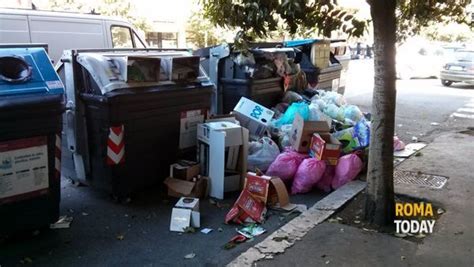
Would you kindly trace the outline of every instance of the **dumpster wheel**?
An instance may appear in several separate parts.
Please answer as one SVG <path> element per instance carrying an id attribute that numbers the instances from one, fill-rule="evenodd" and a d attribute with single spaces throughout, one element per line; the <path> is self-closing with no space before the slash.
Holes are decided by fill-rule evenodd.
<path id="1" fill-rule="evenodd" d="M 72 179 L 73 178 L 68 178 L 69 181 L 71 185 L 73 185 L 75 187 L 79 187 L 84 185 L 86 184 L 84 184 L 79 181 Z"/>

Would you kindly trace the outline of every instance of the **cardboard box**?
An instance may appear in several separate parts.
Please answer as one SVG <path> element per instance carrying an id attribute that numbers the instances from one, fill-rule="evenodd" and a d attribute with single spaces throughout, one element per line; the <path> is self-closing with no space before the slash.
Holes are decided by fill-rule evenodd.
<path id="1" fill-rule="evenodd" d="M 244 189 L 251 193 L 253 197 L 260 200 L 267 205 L 271 207 L 286 210 L 293 210 L 296 206 L 295 204 L 291 204 L 289 199 L 289 195 L 285 185 L 281 179 L 277 177 L 272 177 L 263 175 L 261 176 L 256 175 L 255 173 L 249 172 L 247 175 L 246 183 Z"/>
<path id="2" fill-rule="evenodd" d="M 203 198 L 207 196 L 207 191 L 209 178 L 202 176 L 194 182 L 193 181 L 189 181 L 178 179 L 171 177 L 166 178 L 164 182 L 168 188 L 168 196 L 175 197 L 188 197 Z"/>
<path id="3" fill-rule="evenodd" d="M 329 133 L 319 133 L 321 134 L 314 133 L 311 140 L 310 151 L 310 156 L 318 159 L 327 161 L 329 165 L 336 165 L 341 153 L 341 143 Z"/>
<path id="4" fill-rule="evenodd" d="M 193 198 L 181 197 L 172 210 L 170 225 L 170 231 L 183 232 L 185 228 L 191 226 L 197 228 L 201 227 L 200 226 L 199 199 Z"/>
<path id="5" fill-rule="evenodd" d="M 268 128 L 270 122 L 274 114 L 273 111 L 263 106 L 244 97 L 241 97 L 240 101 L 236 105 L 233 112 L 240 123 L 240 125 L 248 129 L 251 136 L 261 137 L 265 132 Z"/>
<path id="6" fill-rule="evenodd" d="M 296 208 L 297 205 L 290 203 L 290 200 L 288 192 L 284 183 L 280 178 L 276 177 L 272 177 L 270 181 L 270 185 L 269 190 L 267 201 L 267 205 L 273 208 L 277 209 L 281 209 L 286 211 L 290 211 Z"/>
<path id="7" fill-rule="evenodd" d="M 292 130 L 290 136 L 290 141 L 292 145 L 295 150 L 301 153 L 308 153 L 310 149 L 311 139 L 314 133 L 329 133 L 330 129 L 330 126 L 327 121 L 306 121 L 297 113 L 293 121 Z"/>
<path id="8" fill-rule="evenodd" d="M 198 109 L 192 110 L 182 111 L 180 115 L 180 129 L 179 148 L 182 149 L 188 148 L 196 146 L 197 138 L 196 140 L 197 125 L 204 122 L 208 112 L 208 110 L 204 109 Z"/>
<path id="9" fill-rule="evenodd" d="M 263 176 L 258 176 L 257 174 L 252 172 L 248 172 L 247 175 L 245 182 L 244 189 L 251 193 L 253 196 L 261 201 L 266 204 L 267 202 L 269 189 L 270 185 L 270 181 L 273 177 L 262 175 Z"/>
<path id="10" fill-rule="evenodd" d="M 170 166 L 170 177 L 190 181 L 192 181 L 193 177 L 197 177 L 200 173 L 200 166 L 197 162 L 189 161 L 185 161 L 183 160 Z"/>

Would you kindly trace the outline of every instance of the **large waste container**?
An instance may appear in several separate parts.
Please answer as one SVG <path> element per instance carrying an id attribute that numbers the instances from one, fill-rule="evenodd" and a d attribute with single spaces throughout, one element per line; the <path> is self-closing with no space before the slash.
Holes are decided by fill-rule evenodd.
<path id="1" fill-rule="evenodd" d="M 64 111 L 64 105 L 63 86 L 52 65 L 44 49 L 40 47 L 29 47 L 22 44 L 22 48 L 3 45 L 0 49 L 0 218 L 0 236 L 23 230 L 42 228 L 57 220 L 59 213 L 60 191 L 60 157 L 61 115 Z"/>
<path id="2" fill-rule="evenodd" d="M 186 157 L 186 151 L 191 151 L 190 155 L 195 156 L 196 136 L 197 123 L 202 123 L 210 110 L 212 86 L 205 77 L 199 77 L 199 58 L 191 56 L 186 52 L 179 51 L 175 52 L 145 51 L 101 50 L 103 51 L 68 51 L 63 58 L 68 107 L 71 106 L 66 115 L 66 140 L 64 156 L 63 172 L 65 176 L 75 181 L 108 191 L 118 198 L 128 198 L 146 187 L 163 181 L 169 173 L 169 165 L 179 158 Z"/>
<path id="3" fill-rule="evenodd" d="M 205 59 L 201 61 L 202 65 L 214 84 L 218 86 L 215 93 L 213 107 L 215 107 L 214 112 L 226 114 L 232 111 L 239 101 L 241 97 L 246 97 L 269 108 L 273 107 L 280 102 L 284 92 L 283 79 L 276 71 L 276 67 L 274 63 L 274 55 L 284 53 L 293 61 L 295 54 L 294 49 L 282 48 L 275 48 L 282 43 L 253 43 L 250 50 L 254 63 L 248 62 L 239 64 L 237 59 L 240 52 L 234 51 L 228 44 L 224 44 L 212 47 L 204 48 L 196 51 L 195 54 L 199 55 Z"/>
<path id="4" fill-rule="evenodd" d="M 287 41 L 283 44 L 287 47 L 294 47 L 300 49 L 302 52 L 302 58 L 300 63 L 301 69 L 305 72 L 307 80 L 310 86 L 327 91 L 339 91 L 340 81 L 342 66 L 340 63 L 330 51 L 330 41 L 323 39 L 305 39 L 301 40 L 297 40 Z"/>

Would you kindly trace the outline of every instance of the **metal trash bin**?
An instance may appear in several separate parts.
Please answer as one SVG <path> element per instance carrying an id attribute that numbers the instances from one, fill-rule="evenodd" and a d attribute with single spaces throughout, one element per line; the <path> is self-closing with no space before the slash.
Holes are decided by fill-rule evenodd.
<path id="1" fill-rule="evenodd" d="M 227 44 L 224 44 L 200 49 L 194 52 L 203 58 L 201 64 L 210 77 L 211 81 L 215 84 L 217 89 L 214 93 L 213 98 L 213 113 L 224 114 L 231 112 L 239 101 L 241 97 L 245 97 L 261 104 L 268 108 L 272 107 L 279 103 L 284 93 L 283 78 L 273 73 L 264 77 L 248 77 L 244 66 L 240 66 L 233 61 L 239 53 L 235 51 Z M 271 61 L 263 54 L 286 53 L 288 57 L 294 58 L 296 55 L 295 49 L 283 48 L 277 48 L 282 43 L 252 43 L 250 50 L 257 62 L 256 66 L 265 61 Z"/>
<path id="2" fill-rule="evenodd" d="M 0 236 L 6 235 L 23 230 L 42 228 L 58 220 L 60 197 L 60 143 L 62 114 L 64 110 L 64 91 L 62 83 L 56 73 L 44 48 L 21 45 L 21 48 L 13 45 L 0 45 L 0 219 Z"/>
<path id="3" fill-rule="evenodd" d="M 287 41 L 283 44 L 287 47 L 294 47 L 298 48 L 302 51 L 301 68 L 305 73 L 309 85 L 327 91 L 339 91 L 340 81 L 342 66 L 330 51 L 330 41 L 323 39 L 305 39 L 301 40 L 295 40 Z"/>
<path id="4" fill-rule="evenodd" d="M 106 191 L 119 199 L 123 198 L 127 199 L 144 188 L 162 181 L 168 174 L 170 164 L 189 155 L 195 156 L 197 124 L 204 122 L 211 105 L 211 85 L 206 77 L 199 77 L 199 57 L 194 57 L 183 51 L 141 50 L 78 50 L 66 51 L 63 57 L 67 100 L 66 124 L 63 172 L 65 177 Z"/>

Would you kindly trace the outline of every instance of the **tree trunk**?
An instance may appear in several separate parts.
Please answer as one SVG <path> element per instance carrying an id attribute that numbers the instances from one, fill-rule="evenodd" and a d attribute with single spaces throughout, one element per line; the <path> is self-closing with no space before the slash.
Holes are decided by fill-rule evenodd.
<path id="1" fill-rule="evenodd" d="M 372 118 L 367 181 L 367 196 L 365 214 L 366 220 L 377 225 L 385 225 L 393 223 L 394 213 L 393 159 L 393 142 L 396 96 L 396 81 L 395 58 L 396 50 L 395 46 L 396 42 L 396 19 L 395 14 L 396 4 L 396 0 L 370 0 L 371 14 L 373 22 L 374 36 L 374 68 L 375 70 L 373 100 L 372 105 Z"/>

